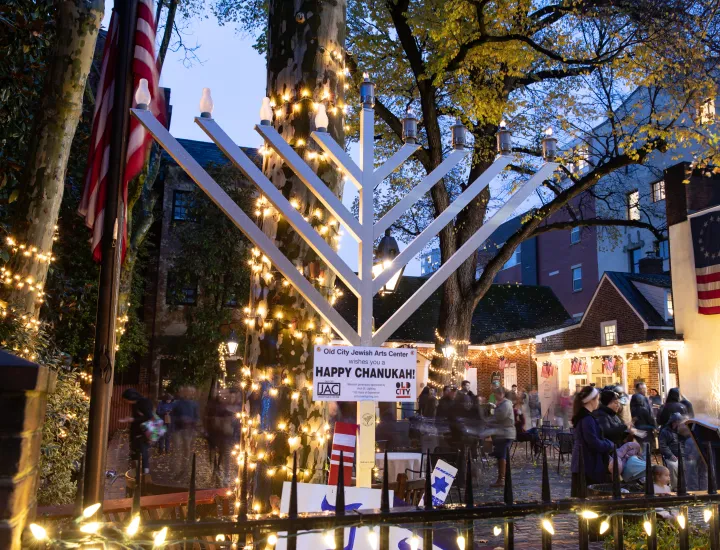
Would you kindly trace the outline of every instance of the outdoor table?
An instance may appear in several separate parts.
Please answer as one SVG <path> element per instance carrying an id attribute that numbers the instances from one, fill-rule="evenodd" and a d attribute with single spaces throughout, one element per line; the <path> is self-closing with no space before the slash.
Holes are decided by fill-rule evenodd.
<path id="1" fill-rule="evenodd" d="M 390 482 L 394 482 L 397 478 L 398 474 L 405 473 L 406 469 L 413 470 L 417 472 L 421 471 L 422 453 L 416 452 L 388 452 L 388 478 Z M 376 465 L 381 471 L 384 465 L 384 453 L 376 453 Z M 413 472 L 408 472 L 408 479 L 410 480 L 418 478 L 422 476 Z"/>

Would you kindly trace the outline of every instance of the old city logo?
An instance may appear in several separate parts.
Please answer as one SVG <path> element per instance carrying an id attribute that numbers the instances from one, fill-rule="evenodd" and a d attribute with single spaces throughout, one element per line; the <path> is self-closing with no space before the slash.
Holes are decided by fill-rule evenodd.
<path id="1" fill-rule="evenodd" d="M 411 396 L 410 391 L 411 383 L 406 381 L 404 382 L 396 382 L 396 398 L 401 399 L 409 399 Z"/>

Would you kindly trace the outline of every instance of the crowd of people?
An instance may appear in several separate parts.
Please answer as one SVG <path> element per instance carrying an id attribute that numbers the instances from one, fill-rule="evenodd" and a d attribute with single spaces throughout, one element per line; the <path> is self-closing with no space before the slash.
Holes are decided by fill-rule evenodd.
<path id="1" fill-rule="evenodd" d="M 201 419 L 196 389 L 187 385 L 178 389 L 175 395 L 164 394 L 157 405 L 134 389 L 126 389 L 122 396 L 131 406 L 131 416 L 121 421 L 129 424 L 130 460 L 142 460 L 144 474 L 151 474 L 151 452 L 154 447 L 158 455 L 173 453 L 174 480 L 179 482 L 188 479 L 191 458 L 194 452 L 196 437 L 201 434 L 206 438 L 213 475 L 219 484 L 227 484 L 237 473 L 232 471 L 231 454 L 233 448 L 240 438 L 240 424 L 236 415 L 241 411 L 241 394 L 235 389 L 213 391 L 208 401 Z"/>
<path id="2" fill-rule="evenodd" d="M 609 386 L 601 389 L 591 386 L 580 388 L 575 394 L 571 421 L 573 429 L 573 449 L 571 465 L 573 480 L 573 491 L 577 491 L 582 459 L 586 485 L 610 482 L 613 468 L 613 453 L 617 452 L 619 473 L 623 482 L 641 481 L 645 475 L 646 449 L 645 443 L 649 443 L 651 451 L 657 451 L 661 457 L 663 464 L 657 464 L 653 471 L 656 484 L 667 475 L 667 492 L 677 490 L 678 456 L 682 453 L 686 463 L 686 481 L 688 490 L 701 490 L 707 486 L 707 471 L 685 421 L 694 416 L 692 404 L 675 388 L 669 390 L 665 403 L 659 404 L 656 395 L 649 395 L 646 383 L 638 382 L 630 400 L 621 386 Z"/>
<path id="3" fill-rule="evenodd" d="M 694 417 L 693 405 L 676 388 L 670 389 L 664 404 L 656 390 L 647 388 L 645 383 L 638 381 L 631 396 L 620 386 L 612 385 L 602 388 L 577 386 L 574 396 L 567 389 L 561 392 L 550 416 L 553 424 L 572 434 L 573 443 L 571 465 L 573 492 L 578 488 L 581 458 L 583 463 L 586 484 L 599 484 L 611 482 L 613 456 L 617 448 L 619 473 L 624 482 L 640 481 L 645 475 L 645 444 L 649 442 L 651 450 L 659 455 L 663 463 L 656 472 L 668 471 L 669 489 L 676 490 L 679 452 L 683 454 L 686 464 L 686 478 L 689 489 L 703 489 L 707 482 L 705 467 L 684 420 Z M 435 425 L 448 425 L 447 436 L 453 446 L 468 445 L 468 433 L 480 439 L 492 439 L 494 456 L 497 460 L 498 476 L 495 487 L 504 483 L 507 449 L 515 442 L 528 442 L 536 457 L 542 452 L 540 399 L 536 388 L 520 389 L 515 384 L 508 390 L 495 383 L 486 400 L 470 391 L 470 381 L 463 381 L 459 388 L 453 385 L 444 386 L 439 399 L 434 388 L 425 386 L 419 396 L 417 409 L 421 418 L 433 418 Z"/>

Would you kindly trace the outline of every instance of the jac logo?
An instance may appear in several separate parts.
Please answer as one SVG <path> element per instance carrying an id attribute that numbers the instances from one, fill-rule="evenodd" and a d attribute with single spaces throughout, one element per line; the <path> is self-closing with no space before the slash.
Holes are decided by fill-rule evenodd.
<path id="1" fill-rule="evenodd" d="M 318 396 L 335 397 L 340 397 L 341 393 L 341 383 L 318 383 Z"/>
<path id="2" fill-rule="evenodd" d="M 411 396 L 410 390 L 411 386 L 411 382 L 396 382 L 396 397 L 402 399 L 407 398 L 408 400 Z"/>

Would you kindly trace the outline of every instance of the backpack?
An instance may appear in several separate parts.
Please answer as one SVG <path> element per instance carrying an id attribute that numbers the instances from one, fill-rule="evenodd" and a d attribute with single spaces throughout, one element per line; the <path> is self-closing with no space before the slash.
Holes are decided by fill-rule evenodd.
<path id="1" fill-rule="evenodd" d="M 153 418 L 141 424 L 145 436 L 148 441 L 152 443 L 157 442 L 167 432 L 167 428 L 164 424 L 163 420 L 156 414 L 153 414 Z"/>

